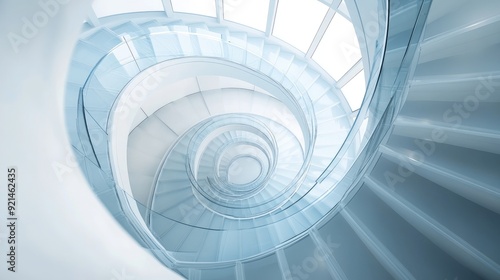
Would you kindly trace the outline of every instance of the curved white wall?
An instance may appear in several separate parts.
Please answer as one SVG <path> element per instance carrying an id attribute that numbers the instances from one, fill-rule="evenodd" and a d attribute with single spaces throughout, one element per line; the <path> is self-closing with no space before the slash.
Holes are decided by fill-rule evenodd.
<path id="1" fill-rule="evenodd" d="M 6 262 L 2 261 L 0 267 L 0 279 L 182 279 L 173 272 L 166 268 L 136 243 L 119 225 L 101 204 L 92 192 L 72 155 L 64 123 L 63 100 L 67 69 L 74 43 L 78 37 L 81 24 L 88 10 L 90 1 L 47 0 L 35 1 L 0 1 L 0 49 L 2 56 L 0 67 L 0 128 L 2 137 L 0 148 L 0 179 L 1 183 L 0 200 L 0 257 L 3 261 L 7 252 L 6 233 L 7 194 L 6 190 L 7 167 L 18 166 L 17 208 L 17 273 L 8 272 Z"/>

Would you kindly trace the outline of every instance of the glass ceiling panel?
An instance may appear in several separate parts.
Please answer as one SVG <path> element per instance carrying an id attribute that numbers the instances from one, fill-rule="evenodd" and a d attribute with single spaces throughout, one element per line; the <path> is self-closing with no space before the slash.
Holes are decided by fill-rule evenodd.
<path id="1" fill-rule="evenodd" d="M 315 36 L 320 25 L 328 9 L 328 7 L 317 0 L 280 0 L 278 3 L 277 12 L 274 26 L 273 35 L 294 46 L 301 51 L 306 52 Z"/>
<path id="2" fill-rule="evenodd" d="M 361 106 L 365 93 L 366 86 L 365 85 L 365 79 L 364 70 L 362 70 L 341 89 L 346 99 L 350 106 L 353 111 L 358 110 Z"/>
<path id="3" fill-rule="evenodd" d="M 126 13 L 136 12 L 155 11 L 165 11 L 161 0 L 103 0 L 94 0 L 92 6 L 97 17 L 102 17 L 119 14 Z"/>
<path id="4" fill-rule="evenodd" d="M 312 57 L 312 58 L 336 80 L 339 80 L 361 57 L 361 53 L 356 35 L 352 23 L 341 15 L 337 13 L 332 20 Z"/>
<path id="5" fill-rule="evenodd" d="M 223 0 L 224 12 L 224 18 L 227 20 L 242 24 L 265 32 L 267 22 L 267 18 L 270 0 L 254 0 L 250 1 L 232 0 Z"/>
<path id="6" fill-rule="evenodd" d="M 216 16 L 216 11 L 215 0 L 171 0 L 173 10 L 176 12 L 190 13 L 204 15 L 214 17 Z"/>

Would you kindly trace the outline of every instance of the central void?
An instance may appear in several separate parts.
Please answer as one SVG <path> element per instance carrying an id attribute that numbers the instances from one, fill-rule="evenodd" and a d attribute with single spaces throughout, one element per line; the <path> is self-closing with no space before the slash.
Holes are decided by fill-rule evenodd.
<path id="1" fill-rule="evenodd" d="M 228 172 L 228 182 L 232 185 L 244 185 L 249 184 L 254 181 L 258 178 L 262 171 L 262 167 L 259 161 L 252 157 L 239 157 L 233 161 L 229 167 Z"/>

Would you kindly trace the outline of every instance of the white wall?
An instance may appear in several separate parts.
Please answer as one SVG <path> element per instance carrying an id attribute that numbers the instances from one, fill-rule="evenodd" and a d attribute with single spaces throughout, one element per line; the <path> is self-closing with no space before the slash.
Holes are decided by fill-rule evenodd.
<path id="1" fill-rule="evenodd" d="M 177 279 L 178 277 L 140 247 L 117 223 L 96 198 L 73 160 L 64 122 L 63 100 L 66 74 L 73 44 L 78 35 L 80 26 L 89 7 L 89 1 L 75 0 L 43 0 L 39 1 L 19 0 L 0 0 L 0 216 L 0 279 Z M 7 166 L 18 166 L 17 201 L 17 273 L 7 271 L 6 255 L 7 219 Z M 50 10 L 39 3 L 53 3 Z M 26 21 L 33 23 L 32 27 Z"/>

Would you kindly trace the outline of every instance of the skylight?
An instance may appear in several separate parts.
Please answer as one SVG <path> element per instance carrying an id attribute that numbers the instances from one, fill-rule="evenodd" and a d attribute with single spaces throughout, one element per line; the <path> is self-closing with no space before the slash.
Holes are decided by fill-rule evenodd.
<path id="1" fill-rule="evenodd" d="M 171 0 L 173 10 L 176 12 L 190 13 L 204 15 L 214 17 L 216 16 L 216 8 L 214 0 Z"/>
<path id="2" fill-rule="evenodd" d="M 365 93 L 365 77 L 363 69 L 341 89 L 346 99 L 350 106 L 353 111 L 358 110 L 361 106 Z"/>
<path id="3" fill-rule="evenodd" d="M 254 0 L 250 1 L 232 0 L 223 0 L 224 10 L 224 18 L 227 20 L 242 24 L 265 32 L 266 26 L 270 0 Z"/>
<path id="4" fill-rule="evenodd" d="M 361 53 L 354 28 L 349 18 L 348 11 L 344 0 L 336 6 L 331 5 L 341 1 L 327 0 L 279 0 L 277 6 L 272 33 L 272 35 L 286 42 L 301 51 L 307 53 L 314 39 L 317 35 L 321 38 L 311 57 L 315 61 L 334 79 L 338 81 L 342 79 L 342 83 L 356 72 L 360 71 L 352 67 L 361 59 Z M 271 0 L 253 0 L 249 1 L 237 0 L 140 0 L 94 0 L 93 9 L 98 18 L 117 14 L 152 11 L 164 11 L 163 2 L 170 1 L 174 12 L 197 14 L 213 17 L 217 17 L 216 4 L 220 3 L 224 19 L 250 27 L 264 32 L 268 24 L 268 16 Z M 341 88 L 353 112 L 360 108 L 365 92 L 364 70 L 363 69 Z M 318 34 L 318 30 L 322 24 L 330 5 L 337 11 L 326 29 L 322 28 L 324 34 Z"/>
<path id="5" fill-rule="evenodd" d="M 361 53 L 355 31 L 352 23 L 341 15 L 337 13 L 331 21 L 312 58 L 336 80 L 339 80 L 354 64 L 361 59 Z"/>
<path id="6" fill-rule="evenodd" d="M 273 35 L 285 41 L 300 50 L 306 52 L 315 36 L 320 25 L 326 13 L 329 8 L 325 5 L 317 0 L 279 0 L 274 28 Z"/>
<path id="7" fill-rule="evenodd" d="M 161 0 L 143 0 L 139 1 L 135 0 L 94 0 L 92 6 L 96 15 L 98 18 L 113 15 L 125 13 L 137 12 L 156 11 L 165 11 Z"/>

